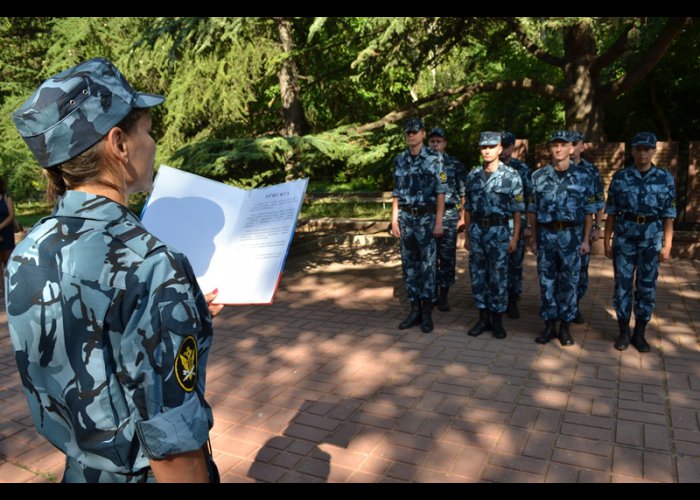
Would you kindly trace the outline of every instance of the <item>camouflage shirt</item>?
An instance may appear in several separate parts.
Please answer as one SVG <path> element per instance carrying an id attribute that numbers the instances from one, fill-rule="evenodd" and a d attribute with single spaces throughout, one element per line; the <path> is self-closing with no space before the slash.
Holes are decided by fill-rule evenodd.
<path id="1" fill-rule="evenodd" d="M 570 161 L 569 168 L 560 176 L 551 164 L 539 169 L 532 174 L 532 186 L 533 190 L 528 205 L 528 212 L 535 212 L 537 221 L 544 224 L 559 221 L 583 224 L 586 215 L 595 213 L 595 196 L 592 179 L 588 171 Z"/>
<path id="2" fill-rule="evenodd" d="M 595 196 L 595 201 L 596 211 L 604 209 L 605 199 L 604 189 L 599 170 L 594 164 L 582 158 L 581 158 L 580 162 L 576 165 L 587 170 L 592 177 Z"/>
<path id="3" fill-rule="evenodd" d="M 511 158 L 507 166 L 511 168 L 517 172 L 520 176 L 522 184 L 523 192 L 524 199 L 526 204 L 530 198 L 532 191 L 532 172 L 530 168 L 527 164 L 520 160 L 513 158 Z"/>
<path id="4" fill-rule="evenodd" d="M 106 198 L 76 191 L 67 191 L 51 215 L 39 221 L 16 248 L 5 272 L 6 307 L 8 324 L 23 387 L 37 430 L 64 453 L 86 466 L 104 471 L 129 474 L 149 467 L 149 460 L 202 448 L 213 422 L 212 412 L 205 400 L 205 367 L 212 340 L 212 324 L 207 305 L 187 259 L 148 233 L 134 214 L 121 205 Z"/>
<path id="5" fill-rule="evenodd" d="M 447 192 L 447 176 L 444 171 L 442 158 L 440 154 L 428 148 L 423 146 L 418 154 L 413 157 L 407 149 L 400 153 L 394 160 L 394 187 L 391 195 L 398 198 L 399 206 L 432 206 L 436 204 L 438 194 Z"/>
<path id="6" fill-rule="evenodd" d="M 653 165 L 643 177 L 636 166 L 630 166 L 615 173 L 609 187 L 605 210 L 606 214 L 618 215 L 622 213 L 630 213 L 636 215 L 651 215 L 663 218 L 673 218 L 677 217 L 675 184 L 672 174 L 667 170 Z"/>
<path id="7" fill-rule="evenodd" d="M 443 159 L 447 180 L 447 190 L 445 200 L 446 206 L 458 206 L 461 202 L 461 198 L 465 196 L 466 188 L 466 169 L 463 163 L 456 158 L 443 152 Z"/>
<path id="8" fill-rule="evenodd" d="M 466 196 L 464 210 L 471 212 L 471 216 L 483 217 L 492 215 L 509 217 L 516 212 L 523 212 L 525 208 L 522 183 L 520 177 L 516 171 L 500 162 L 498 168 L 487 178 L 482 165 L 475 167 L 468 173 L 466 183 Z"/>

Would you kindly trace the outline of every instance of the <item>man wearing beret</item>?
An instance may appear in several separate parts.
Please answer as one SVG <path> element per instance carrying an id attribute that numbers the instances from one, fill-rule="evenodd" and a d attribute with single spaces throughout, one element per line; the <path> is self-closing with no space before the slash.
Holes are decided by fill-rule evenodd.
<path id="1" fill-rule="evenodd" d="M 442 155 L 444 167 L 447 179 L 447 192 L 445 196 L 445 213 L 443 219 L 443 236 L 437 240 L 437 283 L 438 289 L 437 306 L 439 311 L 449 311 L 449 306 L 447 298 L 449 289 L 455 282 L 457 232 L 459 227 L 464 226 L 464 213 L 462 209 L 464 205 L 466 171 L 465 167 L 459 160 L 445 152 L 447 144 L 446 132 L 442 127 L 432 128 L 429 135 L 429 147 Z"/>
<path id="2" fill-rule="evenodd" d="M 576 315 L 576 296 L 582 256 L 590 251 L 589 243 L 592 220 L 591 214 L 595 212 L 595 198 L 592 179 L 587 171 L 573 164 L 570 159 L 572 149 L 569 131 L 562 130 L 553 132 L 549 144 L 552 163 L 534 172 L 532 176 L 532 194 L 528 205 L 529 219 L 533 234 L 530 243 L 531 250 L 537 257 L 537 265 L 541 291 L 541 304 L 540 315 L 545 322 L 545 329 L 534 341 L 544 344 L 557 337 L 555 320 L 561 320 L 558 336 L 562 347 L 575 344 L 568 328 Z"/>
<path id="3" fill-rule="evenodd" d="M 604 237 L 605 255 L 613 260 L 615 277 L 614 302 L 619 328 L 619 337 L 613 346 L 620 351 L 626 350 L 630 343 L 640 352 L 650 352 L 650 347 L 645 338 L 646 325 L 651 318 L 655 303 L 655 290 L 659 263 L 670 259 L 673 235 L 673 223 L 677 214 L 674 178 L 669 171 L 658 167 L 652 163 L 656 148 L 657 137 L 651 132 L 639 132 L 633 138 L 631 144 L 634 164 L 615 173 L 609 187 L 605 210 L 607 217 Z M 635 326 L 631 338 L 629 324 L 633 305 L 632 284 L 635 288 L 634 303 Z"/>
<path id="4" fill-rule="evenodd" d="M 531 236 L 531 232 L 525 223 L 522 223 L 517 246 L 515 250 L 509 254 L 508 263 L 508 302 L 507 313 L 509 318 L 516 319 L 520 317 L 520 315 L 517 303 L 522 292 L 522 280 L 523 264 L 525 252 L 525 240 Z M 499 157 L 503 164 L 513 169 L 519 174 L 523 187 L 525 206 L 524 212 L 526 212 L 527 205 L 531 192 L 531 179 L 532 173 L 530 168 L 524 162 L 512 157 L 515 146 L 515 135 L 507 131 L 503 131 L 501 139 L 502 151 Z"/>
<path id="5" fill-rule="evenodd" d="M 518 173 L 501 162 L 498 155 L 502 152 L 500 132 L 485 131 L 481 133 L 479 143 L 483 163 L 470 171 L 467 176 L 465 203 L 464 207 L 467 230 L 464 247 L 469 251 L 469 268 L 473 295 L 479 314 L 478 322 L 467 332 L 469 336 L 478 336 L 491 329 L 493 336 L 498 339 L 506 339 L 507 333 L 502 324 L 502 313 L 507 309 L 507 282 L 508 254 L 515 250 L 520 233 L 521 213 L 525 209 L 521 179 Z"/>
<path id="6" fill-rule="evenodd" d="M 398 325 L 401 330 L 420 324 L 423 332 L 428 333 L 433 330 L 431 311 L 436 299 L 436 238 L 443 236 L 443 221 L 447 178 L 443 168 L 441 155 L 425 146 L 423 142 L 426 135 L 425 127 L 422 119 L 412 118 L 405 122 L 404 127 L 407 149 L 395 157 L 393 164 L 394 185 L 392 193 L 392 235 L 400 238 L 400 242 L 403 276 L 408 298 L 411 304 L 411 311 L 404 321 Z"/>

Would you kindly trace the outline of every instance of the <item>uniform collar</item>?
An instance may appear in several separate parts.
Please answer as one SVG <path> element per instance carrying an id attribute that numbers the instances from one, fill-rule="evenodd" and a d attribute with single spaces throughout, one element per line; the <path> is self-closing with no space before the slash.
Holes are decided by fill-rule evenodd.
<path id="1" fill-rule="evenodd" d="M 80 191 L 68 190 L 58 201 L 52 215 L 56 216 L 73 217 L 85 219 L 107 221 L 113 221 L 125 218 L 141 226 L 141 224 L 137 216 L 126 207 L 106 197 L 87 193 Z"/>
<path id="2" fill-rule="evenodd" d="M 657 174 L 659 170 L 659 169 L 656 165 L 652 163 L 650 168 L 646 176 L 652 176 Z M 640 171 L 637 167 L 636 164 L 632 164 L 633 174 L 637 177 L 642 179 L 642 175 Z"/>

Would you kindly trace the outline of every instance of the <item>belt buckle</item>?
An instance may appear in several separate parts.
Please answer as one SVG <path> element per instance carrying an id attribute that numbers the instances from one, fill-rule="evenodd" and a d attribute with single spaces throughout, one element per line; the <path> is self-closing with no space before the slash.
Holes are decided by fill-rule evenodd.
<path id="1" fill-rule="evenodd" d="M 645 224 L 646 222 L 646 216 L 644 215 L 636 215 L 636 223 L 639 224 Z"/>
<path id="2" fill-rule="evenodd" d="M 482 218 L 482 226 L 487 228 L 490 227 L 490 219 L 488 218 Z"/>
<path id="3" fill-rule="evenodd" d="M 557 230 L 563 230 L 564 226 L 562 221 L 555 221 L 554 224 L 554 228 Z"/>

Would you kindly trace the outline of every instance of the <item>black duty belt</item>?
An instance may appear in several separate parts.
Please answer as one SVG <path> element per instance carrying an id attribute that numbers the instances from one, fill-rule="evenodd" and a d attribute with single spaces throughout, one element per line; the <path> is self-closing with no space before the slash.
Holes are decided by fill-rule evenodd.
<path id="1" fill-rule="evenodd" d="M 547 229 L 552 230 L 558 231 L 574 227 L 578 227 L 582 224 L 570 221 L 555 221 L 548 223 L 538 223 L 539 226 Z"/>
<path id="2" fill-rule="evenodd" d="M 660 218 L 654 215 L 646 215 L 627 213 L 625 213 L 620 216 L 625 220 L 635 222 L 638 224 L 644 224 L 656 221 Z"/>
<path id="3" fill-rule="evenodd" d="M 418 216 L 428 214 L 433 214 L 436 210 L 434 205 L 422 206 L 414 206 L 404 205 L 399 207 L 401 210 L 410 214 L 414 216 Z"/>
<path id="4" fill-rule="evenodd" d="M 480 225 L 484 227 L 496 226 L 507 225 L 510 219 L 507 217 L 492 215 L 484 217 L 474 216 L 470 217 L 470 223 L 474 223 Z"/>
<path id="5" fill-rule="evenodd" d="M 457 204 L 447 203 L 445 205 L 445 210 L 455 208 Z"/>

